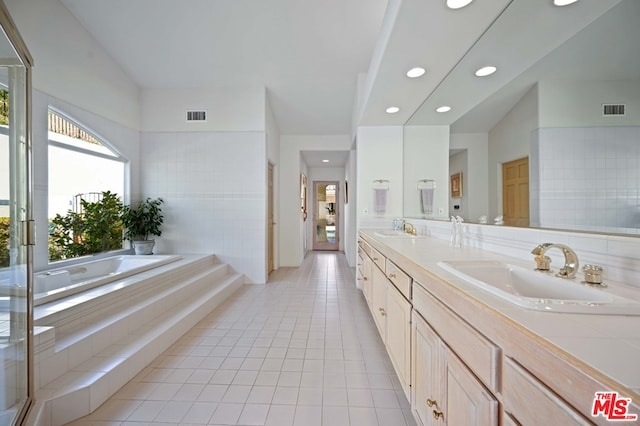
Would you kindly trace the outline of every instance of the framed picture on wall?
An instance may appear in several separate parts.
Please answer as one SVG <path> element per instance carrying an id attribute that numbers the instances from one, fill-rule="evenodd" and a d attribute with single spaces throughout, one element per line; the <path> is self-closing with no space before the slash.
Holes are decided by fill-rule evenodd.
<path id="1" fill-rule="evenodd" d="M 462 173 L 460 172 L 455 174 L 451 175 L 451 197 L 454 198 L 458 198 L 462 197 L 462 184 L 463 186 Z"/>

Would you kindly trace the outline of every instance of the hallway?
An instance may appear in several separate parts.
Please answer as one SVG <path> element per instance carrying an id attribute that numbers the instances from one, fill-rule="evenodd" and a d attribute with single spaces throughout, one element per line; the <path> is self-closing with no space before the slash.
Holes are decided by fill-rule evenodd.
<path id="1" fill-rule="evenodd" d="M 349 267 L 342 252 L 310 252 L 299 268 L 282 268 L 272 273 L 268 285 L 246 285 L 196 326 L 91 415 L 72 423 L 77 426 L 105 425 L 263 425 L 398 426 L 415 424 L 407 401 L 402 391 L 361 292 L 355 288 L 354 270 Z"/>

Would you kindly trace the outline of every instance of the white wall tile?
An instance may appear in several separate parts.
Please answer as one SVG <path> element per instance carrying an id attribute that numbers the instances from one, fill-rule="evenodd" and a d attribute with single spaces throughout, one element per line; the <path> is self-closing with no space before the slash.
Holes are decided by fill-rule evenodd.
<path id="1" fill-rule="evenodd" d="M 142 134 L 141 147 L 142 191 L 145 196 L 165 198 L 165 224 L 162 237 L 157 238 L 157 251 L 179 253 L 215 253 L 221 261 L 228 263 L 237 271 L 244 274 L 250 283 L 264 283 L 266 279 L 265 265 L 266 229 L 266 149 L 263 132 L 214 132 L 170 133 L 151 132 Z"/>

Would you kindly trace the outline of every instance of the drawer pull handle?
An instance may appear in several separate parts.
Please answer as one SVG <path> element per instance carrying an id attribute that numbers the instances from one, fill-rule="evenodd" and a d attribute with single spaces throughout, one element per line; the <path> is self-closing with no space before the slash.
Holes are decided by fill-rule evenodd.
<path id="1" fill-rule="evenodd" d="M 387 276 L 390 278 L 396 278 L 396 274 L 392 273 Z"/>
<path id="2" fill-rule="evenodd" d="M 379 310 L 380 312 L 384 311 L 384 309 L 380 307 L 379 306 Z"/>
<path id="3" fill-rule="evenodd" d="M 373 258 L 374 261 L 378 261 L 378 258 L 376 257 Z"/>
<path id="4" fill-rule="evenodd" d="M 363 277 L 363 280 L 366 281 L 369 279 L 367 277 Z"/>
<path id="5" fill-rule="evenodd" d="M 430 407 L 436 406 L 437 408 L 437 401 L 431 399 L 427 399 L 427 405 Z"/>
<path id="6" fill-rule="evenodd" d="M 444 415 L 443 413 L 436 410 L 433 410 L 433 415 L 434 419 L 438 420 L 439 419 L 444 419 Z"/>

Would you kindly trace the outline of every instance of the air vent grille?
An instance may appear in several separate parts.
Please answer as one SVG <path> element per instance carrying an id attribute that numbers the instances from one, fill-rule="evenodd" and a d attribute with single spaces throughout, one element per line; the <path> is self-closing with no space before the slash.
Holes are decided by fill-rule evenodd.
<path id="1" fill-rule="evenodd" d="M 603 111 L 603 115 L 606 116 L 623 116 L 625 115 L 626 105 L 624 104 L 604 104 L 602 105 Z"/>
<path id="2" fill-rule="evenodd" d="M 207 111 L 205 110 L 190 110 L 186 111 L 186 118 L 187 122 L 206 122 L 207 120 Z"/>

